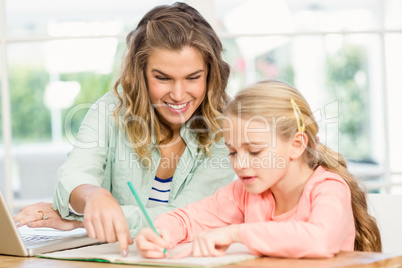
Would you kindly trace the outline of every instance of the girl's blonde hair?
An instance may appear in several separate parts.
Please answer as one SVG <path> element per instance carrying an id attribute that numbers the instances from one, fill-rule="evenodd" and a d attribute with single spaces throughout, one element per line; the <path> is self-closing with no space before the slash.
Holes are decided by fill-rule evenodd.
<path id="1" fill-rule="evenodd" d="M 172 139 L 173 132 L 170 126 L 161 121 L 158 114 L 150 101 L 145 74 L 146 67 L 149 55 L 156 48 L 178 51 L 186 47 L 196 48 L 201 54 L 208 70 L 206 92 L 205 98 L 192 116 L 189 127 L 196 130 L 196 137 L 200 150 L 203 149 L 208 155 L 210 146 L 221 138 L 220 126 L 216 119 L 222 114 L 223 110 L 229 99 L 226 88 L 230 72 L 230 67 L 222 58 L 223 47 L 217 35 L 213 29 L 197 10 L 184 3 L 177 2 L 171 5 L 164 5 L 158 6 L 149 11 L 141 20 L 136 28 L 128 34 L 126 41 L 128 50 L 124 59 L 120 76 L 114 87 L 115 93 L 120 100 L 120 104 L 114 113 L 115 118 L 123 117 L 123 124 L 126 128 L 128 137 L 134 149 L 143 163 L 149 167 L 151 161 L 149 144 L 159 144 Z M 118 89 L 121 85 L 124 94 L 119 94 Z M 162 141 L 162 132 L 165 137 Z"/>
<path id="2" fill-rule="evenodd" d="M 293 99 L 300 111 L 304 120 L 305 129 L 304 131 L 308 138 L 308 142 L 303 157 L 310 168 L 315 169 L 320 165 L 328 170 L 338 174 L 346 181 L 350 188 L 352 200 L 352 206 L 356 230 L 355 246 L 355 250 L 362 251 L 371 251 L 378 252 L 382 250 L 381 238 L 379 230 L 375 220 L 367 211 L 367 192 L 361 183 L 348 171 L 346 163 L 343 157 L 339 154 L 320 143 L 317 137 L 318 127 L 313 114 L 307 102 L 301 94 L 296 89 L 285 83 L 277 81 L 262 81 L 238 93 L 233 102 L 229 104 L 226 110 L 227 114 L 245 118 L 249 118 L 255 116 L 262 116 L 271 123 L 275 120 L 276 133 L 278 137 L 284 140 L 288 140 L 292 138 L 298 130 L 297 123 L 298 118 L 291 103 L 291 99 Z"/>

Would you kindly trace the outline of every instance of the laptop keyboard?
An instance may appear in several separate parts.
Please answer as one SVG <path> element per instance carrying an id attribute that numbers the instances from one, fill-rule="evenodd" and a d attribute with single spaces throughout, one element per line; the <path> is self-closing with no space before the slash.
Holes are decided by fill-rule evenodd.
<path id="1" fill-rule="evenodd" d="M 33 235 L 23 234 L 21 235 L 23 242 L 27 245 L 33 245 L 39 243 L 51 241 L 57 240 L 63 238 L 62 236 L 53 236 L 37 235 Z"/>

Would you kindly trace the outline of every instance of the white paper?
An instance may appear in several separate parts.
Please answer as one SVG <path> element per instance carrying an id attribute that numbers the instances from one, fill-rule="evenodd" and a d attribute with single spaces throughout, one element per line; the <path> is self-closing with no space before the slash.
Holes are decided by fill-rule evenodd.
<path id="1" fill-rule="evenodd" d="M 176 266 L 199 267 L 212 267 L 231 264 L 256 258 L 243 244 L 236 243 L 231 245 L 224 256 L 218 257 L 189 257 L 181 259 L 170 259 L 166 258 L 162 259 L 150 259 L 142 258 L 136 250 L 135 245 L 131 245 L 129 248 L 129 255 L 126 257 L 121 257 L 118 243 L 114 243 L 112 244 L 106 244 L 84 247 L 76 249 L 62 251 L 38 255 L 38 256 L 43 257 L 61 259 L 91 260 L 98 259 L 103 259 L 115 263 L 125 263 L 142 265 L 146 264 L 150 264 L 158 266 Z M 169 255 L 173 256 L 180 252 L 191 244 L 181 244 L 174 249 L 169 251 Z"/>

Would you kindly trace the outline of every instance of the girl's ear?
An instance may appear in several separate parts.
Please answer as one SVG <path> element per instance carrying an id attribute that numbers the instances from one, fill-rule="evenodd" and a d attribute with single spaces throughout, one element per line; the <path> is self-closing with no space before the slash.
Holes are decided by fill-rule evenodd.
<path id="1" fill-rule="evenodd" d="M 291 160 L 295 160 L 302 156 L 307 146 L 308 142 L 308 136 L 303 132 L 298 131 L 294 136 L 291 141 L 290 158 Z"/>

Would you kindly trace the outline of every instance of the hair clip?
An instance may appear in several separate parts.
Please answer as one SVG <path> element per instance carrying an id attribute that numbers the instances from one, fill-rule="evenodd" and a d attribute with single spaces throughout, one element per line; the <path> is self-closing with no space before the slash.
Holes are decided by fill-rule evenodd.
<path id="1" fill-rule="evenodd" d="M 304 120 L 303 115 L 300 110 L 298 106 L 292 97 L 291 100 L 290 99 L 293 108 L 297 123 L 298 131 L 303 132 L 305 131 L 305 124 Z"/>

